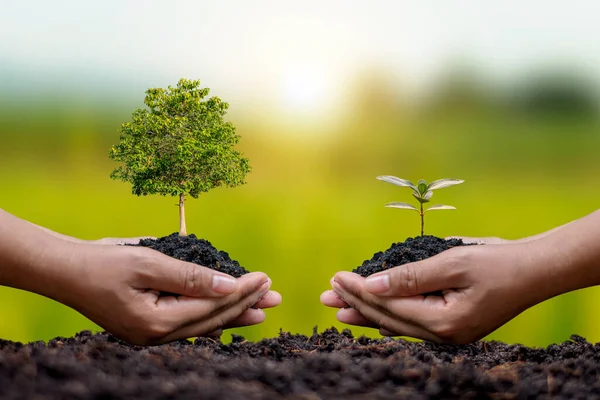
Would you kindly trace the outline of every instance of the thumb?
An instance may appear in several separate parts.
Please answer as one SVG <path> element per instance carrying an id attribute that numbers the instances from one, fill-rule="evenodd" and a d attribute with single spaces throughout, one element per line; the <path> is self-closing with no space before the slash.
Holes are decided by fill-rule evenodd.
<path id="1" fill-rule="evenodd" d="M 435 256 L 421 261 L 410 263 L 391 268 L 387 271 L 374 274 L 366 278 L 364 285 L 365 289 L 373 294 L 393 296 L 413 296 L 457 287 L 456 286 L 457 268 L 452 268 L 451 264 L 455 265 L 457 263 L 451 261 L 454 257 L 448 257 L 444 254 L 439 254 Z"/>
<path id="2" fill-rule="evenodd" d="M 238 282 L 234 277 L 193 263 L 186 262 L 167 256 L 159 255 L 154 261 L 148 279 L 149 289 L 168 292 L 191 297 L 218 297 L 228 295 L 234 292 L 238 289 Z"/>

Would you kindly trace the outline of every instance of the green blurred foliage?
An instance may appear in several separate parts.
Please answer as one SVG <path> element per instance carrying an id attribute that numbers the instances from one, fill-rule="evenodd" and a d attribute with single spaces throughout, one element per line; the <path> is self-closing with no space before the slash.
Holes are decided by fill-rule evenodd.
<path id="1" fill-rule="evenodd" d="M 364 77 L 356 84 L 347 106 L 331 119 L 313 122 L 309 127 L 274 114 L 246 120 L 231 110 L 231 118 L 242 138 L 239 147 L 254 166 L 245 186 L 224 190 L 220 188 L 187 203 L 188 232 L 211 241 L 216 247 L 226 251 L 249 270 L 268 272 L 284 300 L 280 307 L 267 311 L 267 321 L 259 326 L 234 330 L 253 340 L 276 335 L 280 329 L 308 334 L 316 324 L 321 330 L 332 325 L 343 328 L 335 319 L 335 311 L 320 305 L 319 294 L 329 287 L 329 279 L 337 270 L 350 270 L 392 243 L 419 234 L 418 216 L 384 208 L 383 204 L 397 199 L 397 188 L 375 180 L 376 175 L 389 174 L 413 180 L 459 177 L 467 181 L 461 186 L 438 195 L 439 202 L 455 205 L 458 210 L 429 216 L 428 233 L 442 237 L 450 235 L 521 237 L 541 232 L 594 211 L 600 203 L 600 128 L 594 110 L 556 112 L 556 105 L 531 107 L 533 96 L 526 97 L 528 107 L 520 107 L 513 96 L 485 96 L 486 90 L 473 90 L 464 86 L 442 85 L 438 95 L 416 108 L 399 93 L 391 93 L 385 79 Z M 32 104 L 10 103 L 10 93 L 3 93 L 0 115 L 0 207 L 16 215 L 65 234 L 90 239 L 111 236 L 167 235 L 177 230 L 177 209 L 172 198 L 132 196 L 128 186 L 108 179 L 114 164 L 107 157 L 108 148 L 118 140 L 119 125 L 138 104 L 122 102 L 113 107 L 95 101 L 92 93 L 85 99 L 49 99 Z M 489 338 L 541 346 L 567 339 L 572 332 L 600 342 L 595 306 L 600 303 L 600 288 L 591 288 L 554 298 L 529 310 L 492 334 Z M 19 341 L 46 340 L 58 335 L 69 336 L 82 329 L 99 329 L 74 311 L 45 298 L 8 288 L 0 288 L 0 300 L 4 305 L 0 322 L 0 337 Z M 374 330 L 351 328 L 356 333 L 377 336 Z"/>

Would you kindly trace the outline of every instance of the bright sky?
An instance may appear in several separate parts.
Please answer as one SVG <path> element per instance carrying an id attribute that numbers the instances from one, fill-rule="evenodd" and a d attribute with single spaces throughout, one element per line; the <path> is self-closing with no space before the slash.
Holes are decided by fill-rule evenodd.
<path id="1" fill-rule="evenodd" d="M 314 108 L 334 101 L 350 78 L 364 68 L 380 66 L 402 78 L 415 91 L 425 87 L 456 57 L 464 56 L 498 79 L 508 78 L 517 72 L 540 63 L 574 64 L 600 77 L 600 2 L 593 0 L 550 1 L 546 0 L 366 1 L 318 0 L 288 1 L 247 0 L 191 1 L 105 0 L 99 1 L 3 1 L 0 17 L 0 88 L 7 68 L 20 71 L 19 80 L 30 74 L 39 80 L 61 76 L 75 79 L 78 74 L 96 79 L 99 87 L 105 75 L 119 76 L 142 88 L 175 83 L 179 77 L 200 78 L 207 87 L 240 99 L 261 100 L 266 98 L 298 108 Z"/>

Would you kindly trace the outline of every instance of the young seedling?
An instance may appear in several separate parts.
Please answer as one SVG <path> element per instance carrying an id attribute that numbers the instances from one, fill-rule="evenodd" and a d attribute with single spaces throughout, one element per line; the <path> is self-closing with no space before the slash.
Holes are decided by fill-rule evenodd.
<path id="1" fill-rule="evenodd" d="M 402 202 L 393 202 L 386 204 L 386 207 L 395 208 L 414 210 L 420 215 L 421 221 L 421 236 L 424 236 L 424 217 L 426 212 L 433 210 L 452 210 L 456 208 L 448 205 L 435 204 L 426 209 L 422 208 L 424 204 L 429 202 L 433 194 L 433 190 L 447 187 L 463 183 L 465 180 L 455 179 L 441 179 L 428 183 L 424 180 L 420 179 L 416 185 L 407 180 L 392 176 L 386 175 L 384 176 L 378 176 L 377 179 L 386 182 L 391 183 L 398 186 L 411 188 L 413 192 L 413 196 L 418 200 L 420 207 L 419 209 L 408 203 Z"/>
<path id="2" fill-rule="evenodd" d="M 209 93 L 209 88 L 200 88 L 200 81 L 181 79 L 175 87 L 147 89 L 144 102 L 146 108 L 134 110 L 131 122 L 124 123 L 121 127 L 120 143 L 111 148 L 109 158 L 125 164 L 115 169 L 111 174 L 111 178 L 132 183 L 132 193 L 138 196 L 152 194 L 178 196 L 180 226 L 179 233 L 182 237 L 187 235 L 184 204 L 186 194 L 196 199 L 200 194 L 220 186 L 234 187 L 244 183 L 245 176 L 250 170 L 248 159 L 242 157 L 242 153 L 234 149 L 239 140 L 234 125 L 223 120 L 229 105 L 217 97 L 213 97 L 203 100 Z"/>

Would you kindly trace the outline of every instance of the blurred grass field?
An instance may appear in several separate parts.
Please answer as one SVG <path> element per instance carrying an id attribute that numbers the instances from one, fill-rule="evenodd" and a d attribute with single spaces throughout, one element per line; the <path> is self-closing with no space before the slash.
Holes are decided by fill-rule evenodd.
<path id="1" fill-rule="evenodd" d="M 254 166 L 246 185 L 233 189 L 218 189 L 186 204 L 188 231 L 208 240 L 250 270 L 267 272 L 284 299 L 281 306 L 267 312 L 267 321 L 259 326 L 233 330 L 253 340 L 275 336 L 280 330 L 309 334 L 314 326 L 344 328 L 335 319 L 335 311 L 321 306 L 318 297 L 336 271 L 353 269 L 375 253 L 418 233 L 419 221 L 414 213 L 382 207 L 388 201 L 411 201 L 410 192 L 375 180 L 375 175 L 390 174 L 409 179 L 462 178 L 467 183 L 436 193 L 433 201 L 456 206 L 457 210 L 427 215 L 425 233 L 435 235 L 498 236 L 511 239 L 538 233 L 585 215 L 600 207 L 600 126 L 595 116 L 520 113 L 496 107 L 443 108 L 424 114 L 406 113 L 400 104 L 375 94 L 373 98 L 361 96 L 334 118 L 308 123 L 265 113 L 249 117 L 242 112 L 244 104 L 233 104 L 230 116 L 242 137 L 241 148 Z M 107 159 L 108 148 L 118 141 L 118 129 L 143 98 L 110 106 L 93 100 L 93 94 L 73 101 L 42 99 L 37 104 L 13 102 L 5 92 L 0 113 L 0 207 L 20 217 L 62 233 L 81 238 L 122 237 L 145 235 L 164 236 L 178 230 L 177 211 L 174 198 L 132 196 L 129 185 L 109 180 L 108 175 L 116 165 Z M 600 288 L 591 288 L 554 298 L 529 310 L 492 334 L 489 338 L 540 346 L 567 339 L 572 332 L 594 341 L 600 341 L 600 325 L 596 311 L 600 301 Z M 43 297 L 8 288 L 0 288 L 0 302 L 4 305 L 0 322 L 0 338 L 22 341 L 47 340 L 56 336 L 70 336 L 79 330 L 99 328 L 74 311 Z M 378 335 L 374 330 L 351 328 L 356 334 Z"/>

